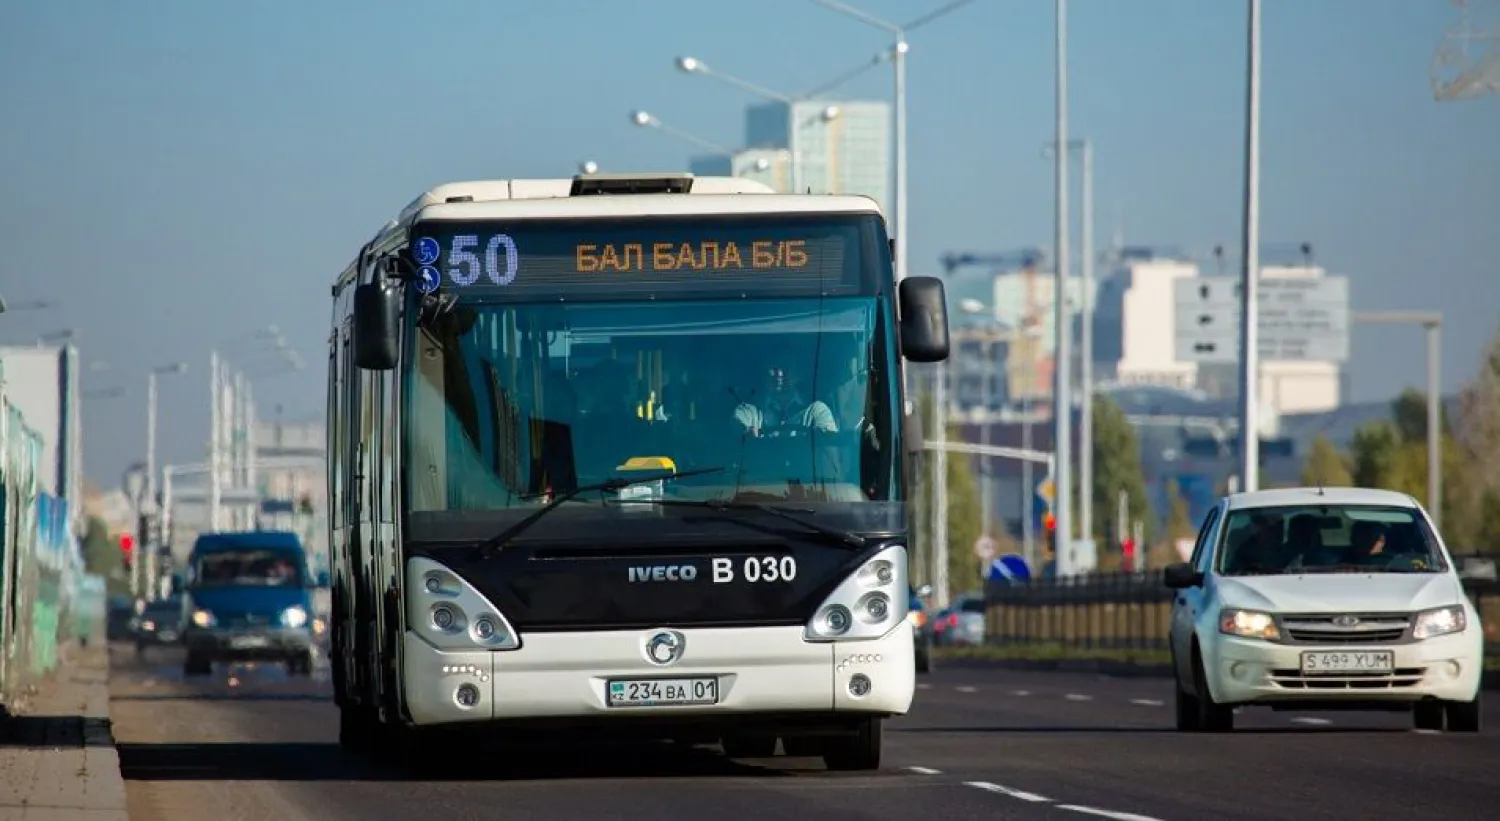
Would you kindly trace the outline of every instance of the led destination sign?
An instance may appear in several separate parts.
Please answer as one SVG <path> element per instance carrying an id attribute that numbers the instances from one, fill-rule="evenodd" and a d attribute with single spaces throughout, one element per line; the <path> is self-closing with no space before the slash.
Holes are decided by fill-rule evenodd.
<path id="1" fill-rule="evenodd" d="M 889 275 L 889 262 L 878 220 L 866 215 L 776 215 L 772 217 L 698 217 L 485 222 L 464 221 L 428 222 L 415 226 L 409 253 L 421 271 L 417 287 L 500 299 L 620 295 L 636 291 L 664 296 L 699 296 L 731 292 L 759 296 L 875 293 L 882 264 Z"/>

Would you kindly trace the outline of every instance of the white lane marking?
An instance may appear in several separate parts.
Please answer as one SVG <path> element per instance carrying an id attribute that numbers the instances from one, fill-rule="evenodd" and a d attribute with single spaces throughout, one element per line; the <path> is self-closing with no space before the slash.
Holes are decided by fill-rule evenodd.
<path id="1" fill-rule="evenodd" d="M 1441 735 L 1441 731 L 1430 729 L 1413 729 L 1412 732 L 1424 735 Z"/>
<path id="2" fill-rule="evenodd" d="M 1014 690 L 1011 694 L 1015 696 L 1022 697 L 1029 696 L 1031 691 L 1025 690 Z"/>
<path id="3" fill-rule="evenodd" d="M 1112 819 L 1116 821 L 1161 821 L 1151 816 L 1103 809 L 1080 805 L 1058 805 L 1058 808 L 1100 817 Z"/>
<path id="4" fill-rule="evenodd" d="M 977 692 L 977 688 L 973 686 L 959 686 L 955 688 L 958 692 L 967 693 L 973 693 Z"/>
<path id="5" fill-rule="evenodd" d="M 1036 803 L 1050 803 L 1051 799 L 1037 794 L 1011 788 L 989 782 L 974 781 L 972 782 L 964 782 L 966 786 L 969 786 L 994 793 L 1006 795 L 1021 800 Z"/>
<path id="6" fill-rule="evenodd" d="M 919 766 L 909 766 L 905 768 L 911 772 L 922 775 L 937 775 L 941 773 L 940 770 Z"/>
<path id="7" fill-rule="evenodd" d="M 1130 703 L 1137 705 L 1155 707 L 1163 706 L 1163 702 L 1161 700 L 1151 699 L 1141 699 L 1131 699 Z"/>
<path id="8" fill-rule="evenodd" d="M 1327 719 L 1311 717 L 1297 717 L 1290 720 L 1295 723 L 1317 726 L 1328 725 L 1332 722 Z"/>
<path id="9" fill-rule="evenodd" d="M 1071 701 L 1088 701 L 1092 700 L 1092 696 L 1082 694 L 1070 693 L 1065 695 L 1065 699 Z"/>
<path id="10" fill-rule="evenodd" d="M 924 690 L 931 689 L 932 685 L 927 683 L 917 683 L 917 689 Z"/>

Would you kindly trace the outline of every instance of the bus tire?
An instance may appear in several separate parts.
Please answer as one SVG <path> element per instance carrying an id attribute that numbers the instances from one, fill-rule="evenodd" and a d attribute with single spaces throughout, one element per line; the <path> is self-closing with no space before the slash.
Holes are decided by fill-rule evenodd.
<path id="1" fill-rule="evenodd" d="M 862 771 L 879 770 L 883 743 L 883 718 L 871 717 L 862 720 L 853 734 L 829 739 L 823 755 L 825 765 L 829 771 Z"/>

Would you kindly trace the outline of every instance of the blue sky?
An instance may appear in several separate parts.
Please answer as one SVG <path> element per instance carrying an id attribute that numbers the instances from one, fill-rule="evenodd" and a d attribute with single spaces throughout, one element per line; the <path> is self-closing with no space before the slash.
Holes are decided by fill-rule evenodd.
<path id="1" fill-rule="evenodd" d="M 737 2 L 558 0 L 511 2 L 130 3 L 32 0 L 0 9 L 0 244 L 0 291 L 10 300 L 60 298 L 61 309 L 0 318 L 0 342 L 26 341 L 42 331 L 75 326 L 85 358 L 110 362 L 111 371 L 87 375 L 90 388 L 126 385 L 131 394 L 86 408 L 88 471 L 107 484 L 144 451 L 144 372 L 150 365 L 186 358 L 191 372 L 162 382 L 161 461 L 198 461 L 206 451 L 208 347 L 276 323 L 311 367 L 257 385 L 263 412 L 280 402 L 289 417 L 321 415 L 330 281 L 365 239 L 415 194 L 439 181 L 481 177 L 567 176 L 586 158 L 612 169 L 682 169 L 693 146 L 627 121 L 634 107 L 722 145 L 742 142 L 743 93 L 673 69 L 673 57 L 689 53 L 722 70 L 788 93 L 817 85 L 882 49 L 886 35 L 804 0 Z M 1313 243 L 1318 261 L 1350 279 L 1356 309 L 1431 308 L 1446 313 L 1445 387 L 1473 373 L 1500 306 L 1500 235 L 1494 217 L 1500 184 L 1500 98 L 1437 104 L 1427 84 L 1432 52 L 1457 13 L 1446 0 L 1266 0 L 1264 7 L 1263 239 Z M 1070 25 L 1071 130 L 1096 142 L 1098 236 L 1198 250 L 1239 243 L 1245 3 L 1228 0 L 1073 0 Z M 1053 4 L 1044 0 L 981 0 L 913 33 L 909 66 L 911 271 L 932 270 L 943 251 L 1002 249 L 1051 243 L 1051 169 L 1039 149 L 1053 134 Z M 1356 399 L 1382 398 L 1424 380 L 1420 331 L 1360 327 L 1354 335 L 1351 386 Z M 885 18 L 913 19 L 938 1 L 863 0 L 857 5 Z M 888 99 L 891 75 L 879 69 L 844 88 L 849 97 Z"/>

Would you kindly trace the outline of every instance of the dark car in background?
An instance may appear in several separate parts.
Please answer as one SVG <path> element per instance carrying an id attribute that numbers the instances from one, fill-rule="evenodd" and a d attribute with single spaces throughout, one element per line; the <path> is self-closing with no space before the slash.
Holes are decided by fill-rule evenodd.
<path id="1" fill-rule="evenodd" d="M 137 617 L 134 633 L 138 655 L 143 655 L 147 649 L 154 647 L 173 647 L 180 646 L 184 619 L 183 602 L 180 596 L 174 596 L 169 598 L 146 603 Z"/>
<path id="2" fill-rule="evenodd" d="M 931 585 L 924 585 L 920 588 L 910 590 L 909 609 L 908 617 L 912 623 L 915 646 L 915 665 L 917 673 L 930 673 L 932 664 L 931 651 L 934 643 L 933 636 L 933 622 L 927 609 L 925 598 L 931 594 Z"/>
<path id="3" fill-rule="evenodd" d="M 279 531 L 211 532 L 198 537 L 188 562 L 184 609 L 187 615 L 183 638 L 187 651 L 184 667 L 185 675 L 206 675 L 216 661 L 283 661 L 291 675 L 310 675 L 315 651 L 313 594 L 318 582 L 311 574 L 304 547 L 296 533 Z"/>

